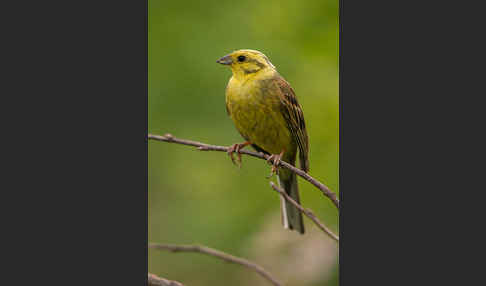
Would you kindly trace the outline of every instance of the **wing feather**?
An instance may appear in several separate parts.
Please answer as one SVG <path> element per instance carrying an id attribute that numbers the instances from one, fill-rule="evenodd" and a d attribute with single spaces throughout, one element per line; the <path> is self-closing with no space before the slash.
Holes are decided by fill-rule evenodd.
<path id="1" fill-rule="evenodd" d="M 299 156 L 301 169 L 307 172 L 309 169 L 309 162 L 308 157 L 309 147 L 308 136 L 302 109 L 298 102 L 297 98 L 293 89 L 282 77 L 278 76 L 275 81 L 280 91 L 279 96 L 282 106 L 282 113 L 287 123 L 287 125 L 295 140 L 299 149 Z"/>

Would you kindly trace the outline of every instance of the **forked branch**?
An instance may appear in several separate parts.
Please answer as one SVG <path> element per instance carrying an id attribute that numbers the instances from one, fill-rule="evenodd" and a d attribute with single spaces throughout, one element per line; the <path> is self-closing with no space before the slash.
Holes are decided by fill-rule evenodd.
<path id="1" fill-rule="evenodd" d="M 205 151 L 214 151 L 227 152 L 229 147 L 213 145 L 211 145 L 195 141 L 180 139 L 175 137 L 170 134 L 165 134 L 164 136 L 148 134 L 148 139 L 191 146 L 197 147 L 198 150 Z M 335 206 L 339 209 L 339 200 L 334 192 L 333 192 L 326 186 L 317 180 L 312 177 L 307 173 L 300 169 L 295 167 L 287 162 L 280 160 L 279 166 L 290 170 L 306 180 L 312 184 L 316 187 L 327 197 L 333 202 Z M 262 159 L 267 160 L 270 156 L 260 152 L 255 152 L 242 149 L 239 153 Z"/>
<path id="2" fill-rule="evenodd" d="M 305 215 L 310 219 L 323 231 L 336 241 L 339 242 L 339 237 L 335 234 L 321 222 L 319 220 L 310 209 L 305 209 L 293 199 L 284 191 L 279 187 L 277 186 L 272 182 L 270 182 L 271 187 L 276 191 L 282 195 L 285 199 L 286 200 L 292 204 L 297 208 Z"/>

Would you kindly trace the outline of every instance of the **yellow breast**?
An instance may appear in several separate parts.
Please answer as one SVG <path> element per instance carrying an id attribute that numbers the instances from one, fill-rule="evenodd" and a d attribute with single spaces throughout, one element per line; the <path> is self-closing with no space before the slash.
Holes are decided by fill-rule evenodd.
<path id="1" fill-rule="evenodd" d="M 241 135 L 247 140 L 272 154 L 277 154 L 284 150 L 287 156 L 295 154 L 296 150 L 296 145 L 288 128 L 285 120 L 281 112 L 281 104 L 276 85 L 272 81 L 273 74 L 259 75 L 259 78 L 253 78 L 243 81 L 232 77 L 229 82 L 226 91 L 226 102 L 229 114 Z"/>

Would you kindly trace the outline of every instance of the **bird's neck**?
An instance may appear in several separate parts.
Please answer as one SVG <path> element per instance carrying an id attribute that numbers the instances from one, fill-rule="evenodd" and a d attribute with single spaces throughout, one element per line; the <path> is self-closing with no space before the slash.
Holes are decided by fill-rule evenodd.
<path id="1" fill-rule="evenodd" d="M 249 73 L 241 69 L 235 70 L 233 70 L 233 78 L 243 84 L 248 81 L 252 79 L 262 79 L 273 76 L 276 72 L 274 69 L 267 67 L 268 68 L 261 69 L 257 71 Z"/>

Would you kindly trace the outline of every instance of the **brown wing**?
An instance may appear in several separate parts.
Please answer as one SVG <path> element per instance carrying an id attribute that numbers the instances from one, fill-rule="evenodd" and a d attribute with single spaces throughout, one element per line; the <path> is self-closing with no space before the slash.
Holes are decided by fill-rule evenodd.
<path id="1" fill-rule="evenodd" d="M 307 172 L 309 169 L 308 150 L 309 151 L 308 135 L 306 129 L 303 112 L 301 107 L 298 102 L 294 91 L 289 84 L 282 77 L 278 76 L 275 80 L 281 92 L 279 95 L 282 105 L 282 113 L 287 123 L 287 125 L 293 136 L 299 148 L 299 156 L 301 169 Z"/>

